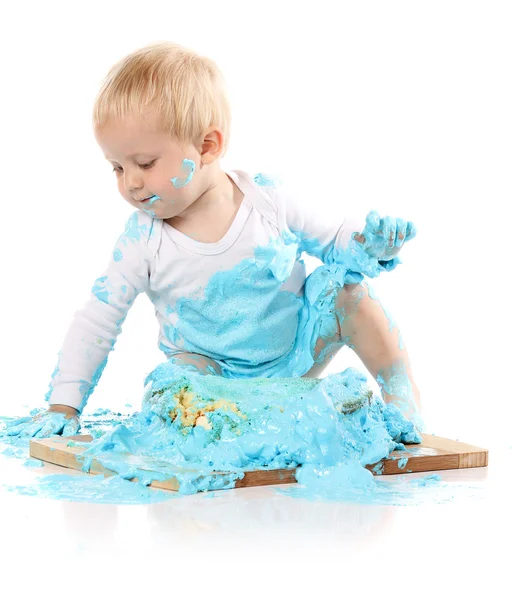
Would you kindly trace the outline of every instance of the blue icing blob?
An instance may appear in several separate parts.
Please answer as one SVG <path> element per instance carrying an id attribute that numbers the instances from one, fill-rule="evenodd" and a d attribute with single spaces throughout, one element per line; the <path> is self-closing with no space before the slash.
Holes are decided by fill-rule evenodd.
<path id="1" fill-rule="evenodd" d="M 122 260 L 123 259 L 123 255 L 120 249 L 118 248 L 116 248 L 113 253 L 113 258 L 115 262 L 118 262 Z"/>
<path id="2" fill-rule="evenodd" d="M 25 459 L 24 466 L 31 467 L 43 467 L 44 465 L 43 461 L 36 459 L 31 458 L 26 460 Z"/>
<path id="3" fill-rule="evenodd" d="M 129 242 L 141 241 L 142 237 L 147 238 L 150 233 L 148 226 L 145 224 L 139 224 L 138 213 L 134 212 L 127 221 L 124 233 L 120 237 L 118 240 L 118 244 L 121 243 L 126 246 L 127 246 Z"/>
<path id="4" fill-rule="evenodd" d="M 407 457 L 404 457 L 398 460 L 398 468 L 402 469 L 407 465 L 408 459 Z"/>
<path id="5" fill-rule="evenodd" d="M 257 173 L 253 178 L 254 182 L 258 185 L 264 187 L 276 187 L 275 180 L 270 176 L 263 173 Z"/>
<path id="6" fill-rule="evenodd" d="M 192 179 L 196 166 L 194 160 L 184 159 L 182 163 L 182 170 L 185 176 L 181 177 L 175 177 L 170 180 L 175 188 L 182 188 L 186 186 Z"/>
<path id="7" fill-rule="evenodd" d="M 108 299 L 112 292 L 108 288 L 111 286 L 106 275 L 96 279 L 91 290 L 94 295 L 102 302 L 107 304 L 109 303 Z"/>
<path id="8" fill-rule="evenodd" d="M 161 200 L 161 197 L 157 195 L 153 195 L 149 200 L 148 202 L 150 206 L 157 202 L 159 200 Z M 153 217 L 157 216 L 156 215 L 154 211 L 152 211 L 144 210 Z"/>

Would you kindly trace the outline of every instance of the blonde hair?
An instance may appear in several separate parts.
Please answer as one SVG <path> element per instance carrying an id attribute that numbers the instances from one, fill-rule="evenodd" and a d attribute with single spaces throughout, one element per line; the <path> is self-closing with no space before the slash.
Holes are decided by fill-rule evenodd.
<path id="1" fill-rule="evenodd" d="M 93 128 L 99 129 L 110 120 L 124 120 L 128 117 L 133 116 L 145 119 L 151 111 L 156 112 L 158 125 L 162 131 L 182 142 L 200 143 L 205 132 L 211 126 L 218 126 L 224 132 L 224 145 L 222 156 L 226 153 L 230 136 L 231 113 L 223 76 L 215 62 L 177 44 L 169 42 L 157 42 L 141 48 L 120 60 L 112 67 L 103 81 L 93 107 Z"/>

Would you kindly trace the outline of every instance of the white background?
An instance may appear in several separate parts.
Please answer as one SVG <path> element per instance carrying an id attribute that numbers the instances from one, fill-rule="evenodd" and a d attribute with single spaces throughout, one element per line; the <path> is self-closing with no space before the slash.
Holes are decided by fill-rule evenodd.
<path id="1" fill-rule="evenodd" d="M 289 182 L 304 181 L 317 207 L 336 218 L 372 210 L 414 221 L 419 235 L 402 250 L 403 265 L 373 282 L 382 302 L 400 326 L 420 388 L 427 431 L 481 445 L 491 443 L 496 425 L 490 418 L 496 408 L 511 411 L 512 396 L 508 376 L 511 372 L 510 251 L 513 109 L 511 15 L 508 3 L 490 2 L 274 2 L 270 3 L 216 2 L 185 3 L 124 1 L 85 4 L 31 3 L 30 10 L 10 8 L 0 42 L 3 89 L 1 101 L 3 217 L 1 241 L 2 305 L 0 330 L 4 341 L 2 414 L 17 414 L 42 404 L 62 341 L 74 313 L 87 299 L 93 282 L 101 272 L 132 208 L 119 195 L 111 169 L 95 142 L 91 125 L 92 105 L 102 79 L 113 63 L 142 45 L 160 40 L 173 40 L 213 58 L 226 76 L 233 110 L 232 139 L 223 167 L 276 173 Z M 87 408 L 139 406 L 144 375 L 165 358 L 157 347 L 157 325 L 149 299 L 139 296 Z M 360 363 L 347 348 L 338 355 L 329 372 Z"/>
<path id="2" fill-rule="evenodd" d="M 131 51 L 156 40 L 174 40 L 216 60 L 228 81 L 233 113 L 231 146 L 223 167 L 276 173 L 286 180 L 304 180 L 318 209 L 338 218 L 375 209 L 381 213 L 413 220 L 419 235 L 402 250 L 402 265 L 373 283 L 376 291 L 401 328 L 421 392 L 427 431 L 496 450 L 511 448 L 512 372 L 511 270 L 513 97 L 513 23 L 510 2 L 481 1 L 279 2 L 197 2 L 107 1 L 101 2 L 30 2 L 2 8 L 0 46 L 2 93 L 0 97 L 2 199 L 0 336 L 3 342 L 0 415 L 20 415 L 43 403 L 61 343 L 74 312 L 86 301 L 93 282 L 101 272 L 132 208 L 117 193 L 114 174 L 94 140 L 91 124 L 92 105 L 101 81 L 112 64 Z M 144 375 L 165 358 L 157 348 L 157 325 L 149 299 L 140 296 L 128 316 L 100 383 L 87 406 L 126 410 L 125 403 L 139 408 Z M 351 351 L 342 350 L 329 371 L 360 365 Z"/>

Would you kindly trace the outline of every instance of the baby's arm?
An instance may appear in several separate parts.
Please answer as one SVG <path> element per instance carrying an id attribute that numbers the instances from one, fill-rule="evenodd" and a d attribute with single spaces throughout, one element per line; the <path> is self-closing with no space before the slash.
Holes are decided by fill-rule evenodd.
<path id="1" fill-rule="evenodd" d="M 75 313 L 60 351 L 57 365 L 52 375 L 50 386 L 45 398 L 49 405 L 48 410 L 43 412 L 31 411 L 32 416 L 18 420 L 6 431 L 7 435 L 18 435 L 41 437 L 57 434 L 72 435 L 80 429 L 78 419 L 99 380 L 107 362 L 108 355 L 113 348 L 129 309 L 139 293 L 146 290 L 148 286 L 152 257 L 146 241 L 149 236 L 152 220 L 145 215 L 135 213 L 128 219 L 125 231 L 117 241 L 107 267 L 101 276 L 94 282 L 89 299 L 83 307 Z"/>
<path id="2" fill-rule="evenodd" d="M 60 350 L 58 363 L 51 380 L 50 387 L 45 399 L 51 407 L 55 405 L 64 405 L 72 407 L 81 413 L 100 378 L 128 312 L 138 294 L 148 289 L 151 257 L 146 241 L 152 220 L 141 213 L 133 213 L 127 222 L 125 231 L 117 241 L 107 267 L 103 274 L 94 282 L 89 300 L 84 307 L 76 312 Z"/>
<path id="3" fill-rule="evenodd" d="M 363 275 L 374 277 L 385 271 L 391 271 L 401 261 L 396 256 L 403 244 L 415 236 L 415 230 L 412 223 L 389 217 L 381 219 L 375 211 L 370 212 L 367 216 L 339 218 L 316 208 L 314 199 L 310 202 L 303 195 L 283 186 L 267 189 L 276 203 L 283 225 L 290 230 L 293 235 L 300 243 L 300 250 L 318 258 L 326 265 L 343 265 L 347 268 L 345 276 L 345 283 L 358 283 L 363 279 Z"/>

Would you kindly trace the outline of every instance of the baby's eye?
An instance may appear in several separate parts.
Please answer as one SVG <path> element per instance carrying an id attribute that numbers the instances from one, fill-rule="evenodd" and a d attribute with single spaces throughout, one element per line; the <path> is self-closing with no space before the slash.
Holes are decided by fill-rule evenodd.
<path id="1" fill-rule="evenodd" d="M 149 163 L 145 164 L 139 165 L 140 168 L 147 169 L 151 168 L 154 165 L 156 161 L 154 160 Z M 117 166 L 113 167 L 113 172 L 122 172 L 122 168 L 120 167 L 115 167 Z"/>

